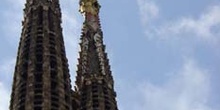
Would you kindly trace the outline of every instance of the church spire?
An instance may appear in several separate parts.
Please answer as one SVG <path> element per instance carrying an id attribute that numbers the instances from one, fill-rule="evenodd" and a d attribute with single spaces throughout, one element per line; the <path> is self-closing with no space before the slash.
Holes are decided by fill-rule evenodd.
<path id="1" fill-rule="evenodd" d="M 80 106 L 82 110 L 86 109 L 91 110 L 89 109 L 97 110 L 95 109 L 104 110 L 118 110 L 116 100 L 115 101 L 116 94 L 114 90 L 113 80 L 108 59 L 105 50 L 105 46 L 103 42 L 103 35 L 100 24 L 99 15 L 100 6 L 97 0 L 80 0 L 80 7 L 79 12 L 83 15 L 85 19 L 83 25 L 81 39 L 80 47 L 81 47 L 80 55 L 76 80 L 77 90 L 80 96 Z"/>
<path id="2" fill-rule="evenodd" d="M 71 88 L 70 81 L 70 76 L 67 61 L 64 44 L 62 32 L 61 21 L 61 13 L 59 4 L 59 0 L 27 0 L 24 11 L 24 20 L 22 23 L 23 28 L 22 31 L 19 45 L 16 65 L 14 75 L 10 106 L 10 110 L 72 110 Z"/>

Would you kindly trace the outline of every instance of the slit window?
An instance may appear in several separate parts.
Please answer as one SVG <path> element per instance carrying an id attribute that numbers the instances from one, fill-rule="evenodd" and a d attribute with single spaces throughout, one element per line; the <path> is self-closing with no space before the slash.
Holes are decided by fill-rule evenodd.
<path id="1" fill-rule="evenodd" d="M 51 62 L 50 60 L 50 64 L 51 68 L 56 68 L 57 66 L 57 65 L 56 61 L 52 60 Z"/>
<path id="2" fill-rule="evenodd" d="M 42 103 L 42 101 L 36 100 L 38 101 L 34 101 L 34 105 L 41 105 Z"/>
<path id="3" fill-rule="evenodd" d="M 21 73 L 21 77 L 24 79 L 27 79 L 27 70 L 25 70 L 25 71 Z"/>
<path id="4" fill-rule="evenodd" d="M 36 85 L 35 83 L 35 88 L 42 88 L 43 87 L 41 83 L 37 83 Z"/>
<path id="5" fill-rule="evenodd" d="M 37 94 L 41 94 L 42 93 L 42 89 L 36 89 L 36 87 L 34 91 L 36 95 Z"/>
<path id="6" fill-rule="evenodd" d="M 57 85 L 57 82 L 53 81 L 51 81 L 51 88 L 52 90 L 56 89 Z"/>
<path id="7" fill-rule="evenodd" d="M 34 99 L 38 100 L 42 100 L 42 95 L 36 95 L 35 94 Z"/>
<path id="8" fill-rule="evenodd" d="M 51 105 L 56 108 L 59 108 L 59 105 L 57 103 L 53 103 L 52 101 Z"/>
<path id="9" fill-rule="evenodd" d="M 34 107 L 34 110 L 42 110 L 42 107 L 36 106 L 38 107 Z"/>
<path id="10" fill-rule="evenodd" d="M 51 9 L 49 9 L 48 14 L 49 28 L 49 29 L 53 31 L 54 29 L 54 16 L 53 18 L 54 15 Z M 50 0 L 50 1 L 51 1 L 52 0 Z"/>
<path id="11" fill-rule="evenodd" d="M 25 110 L 25 106 L 23 105 L 22 104 L 19 108 L 19 110 Z"/>
<path id="12" fill-rule="evenodd" d="M 60 100 L 56 97 L 52 96 L 51 99 L 53 101 L 58 102 Z"/>
<path id="13" fill-rule="evenodd" d="M 36 71 L 38 72 L 42 72 L 43 68 L 42 70 L 42 64 L 36 64 Z"/>
<path id="14" fill-rule="evenodd" d="M 38 9 L 38 24 L 42 25 L 43 23 L 43 7 L 41 5 Z"/>
<path id="15" fill-rule="evenodd" d="M 58 73 L 54 70 L 51 70 L 51 79 L 52 79 L 56 78 L 57 74 Z"/>
<path id="16" fill-rule="evenodd" d="M 38 82 L 42 82 L 42 74 L 36 74 L 35 77 L 35 81 Z"/>
<path id="17" fill-rule="evenodd" d="M 28 60 L 29 56 L 28 52 L 25 52 L 24 56 L 23 54 L 23 59 Z"/>
<path id="18" fill-rule="evenodd" d="M 52 96 L 58 96 L 58 93 L 54 91 L 51 91 Z"/>
<path id="19" fill-rule="evenodd" d="M 37 53 L 36 58 L 37 62 L 42 62 L 43 60 L 43 59 L 42 55 L 38 55 Z"/>
<path id="20" fill-rule="evenodd" d="M 69 98 L 70 99 L 68 95 L 65 95 L 65 101 L 68 102 L 69 102 Z"/>

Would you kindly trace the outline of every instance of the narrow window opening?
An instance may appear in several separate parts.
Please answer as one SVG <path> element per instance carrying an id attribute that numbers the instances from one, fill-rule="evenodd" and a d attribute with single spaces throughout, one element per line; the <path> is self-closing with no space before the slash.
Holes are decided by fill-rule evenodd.
<path id="1" fill-rule="evenodd" d="M 49 41 L 50 45 L 50 46 L 55 47 L 55 42 L 53 41 Z"/>
<path id="2" fill-rule="evenodd" d="M 22 79 L 27 79 L 27 70 L 24 70 L 21 74 Z"/>
<path id="3" fill-rule="evenodd" d="M 41 94 L 42 93 L 42 89 L 37 88 L 36 87 L 34 91 L 36 95 L 37 94 Z"/>
<path id="4" fill-rule="evenodd" d="M 57 103 L 53 103 L 52 101 L 51 105 L 56 108 L 59 108 L 59 105 Z"/>
<path id="5" fill-rule="evenodd" d="M 56 53 L 56 51 L 54 50 L 50 50 L 50 53 L 53 55 L 57 54 Z"/>
<path id="6" fill-rule="evenodd" d="M 21 88 L 19 92 L 22 93 L 26 93 L 26 87 L 22 88 Z"/>
<path id="7" fill-rule="evenodd" d="M 42 82 L 42 74 L 36 74 L 35 77 L 35 82 Z"/>
<path id="8" fill-rule="evenodd" d="M 51 95 L 54 96 L 59 96 L 57 92 L 53 91 L 51 91 Z"/>
<path id="9" fill-rule="evenodd" d="M 57 86 L 57 82 L 56 82 L 52 80 L 51 83 L 51 89 L 54 90 L 55 90 Z"/>
<path id="10" fill-rule="evenodd" d="M 56 71 L 52 69 L 51 72 L 51 79 L 55 79 L 57 75 L 57 72 Z"/>
<path id="11" fill-rule="evenodd" d="M 41 5 L 38 9 L 38 24 L 41 25 L 43 24 L 43 7 Z"/>
<path id="12" fill-rule="evenodd" d="M 42 51 L 43 49 L 43 48 L 42 44 L 38 44 L 37 43 L 36 48 L 37 53 L 38 51 Z"/>
<path id="13" fill-rule="evenodd" d="M 34 107 L 34 110 L 42 110 L 42 107 L 36 106 L 38 107 Z"/>
<path id="14" fill-rule="evenodd" d="M 52 68 L 56 68 L 57 66 L 57 65 L 56 61 L 52 61 L 54 60 L 50 61 L 50 67 Z"/>
<path id="15" fill-rule="evenodd" d="M 43 60 L 43 59 L 42 55 L 38 55 L 37 53 L 36 58 L 37 62 L 42 62 Z"/>
<path id="16" fill-rule="evenodd" d="M 98 95 L 97 94 L 93 94 L 93 98 L 97 99 L 98 97 Z"/>
<path id="17" fill-rule="evenodd" d="M 52 96 L 51 99 L 53 101 L 58 102 L 60 100 L 56 97 Z"/>
<path id="18" fill-rule="evenodd" d="M 34 103 L 34 105 L 41 105 L 42 103 L 42 101 L 40 100 L 35 100 Z"/>
<path id="19" fill-rule="evenodd" d="M 68 102 L 69 102 L 70 99 L 68 95 L 65 95 L 65 101 Z"/>
<path id="20" fill-rule="evenodd" d="M 23 59 L 28 60 L 29 58 L 29 53 L 27 52 L 25 52 L 23 56 Z"/>
<path id="21" fill-rule="evenodd" d="M 42 64 L 36 64 L 36 71 L 38 72 L 42 72 L 43 71 L 42 66 Z"/>
<path id="22" fill-rule="evenodd" d="M 22 93 L 21 94 L 19 98 L 20 99 L 24 98 L 26 95 L 26 93 L 24 92 Z"/>
<path id="23" fill-rule="evenodd" d="M 36 40 L 38 46 L 39 44 L 42 45 L 43 41 L 43 40 L 42 36 L 38 36 Z"/>
<path id="24" fill-rule="evenodd" d="M 40 35 L 44 34 L 43 33 L 42 30 L 38 30 L 37 34 Z"/>
<path id="25" fill-rule="evenodd" d="M 19 108 L 19 110 L 25 110 L 25 106 L 23 105 L 22 104 Z"/>
<path id="26" fill-rule="evenodd" d="M 42 100 L 42 95 L 36 95 L 35 94 L 34 99 L 38 100 Z"/>
<path id="27" fill-rule="evenodd" d="M 42 88 L 42 84 L 41 83 L 37 83 L 36 85 L 35 83 L 35 88 Z"/>
<path id="28" fill-rule="evenodd" d="M 54 16 L 53 18 L 54 15 L 51 9 L 49 9 L 48 14 L 49 28 L 51 31 L 54 31 Z M 50 1 L 51 1 L 52 0 L 50 0 Z"/>

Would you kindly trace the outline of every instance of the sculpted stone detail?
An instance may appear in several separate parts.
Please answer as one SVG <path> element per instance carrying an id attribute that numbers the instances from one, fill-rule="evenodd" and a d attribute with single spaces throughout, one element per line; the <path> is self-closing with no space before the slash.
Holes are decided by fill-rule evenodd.
<path id="1" fill-rule="evenodd" d="M 88 13 L 90 13 L 94 15 L 98 15 L 100 7 L 100 6 L 97 1 L 98 0 L 81 0 L 80 3 L 80 7 L 79 11 L 83 14 Z"/>
<path id="2" fill-rule="evenodd" d="M 84 37 L 82 39 L 82 73 L 85 74 L 87 69 L 87 53 L 89 41 L 88 38 Z"/>
<path id="3" fill-rule="evenodd" d="M 102 43 L 102 38 L 100 34 L 98 33 L 97 32 L 94 36 L 94 39 L 97 50 L 96 48 L 96 52 L 97 51 L 100 62 L 101 70 L 102 70 L 102 74 L 106 75 L 104 74 L 106 74 L 105 71 L 105 64 L 104 60 L 105 62 L 104 57 L 104 53 Z"/>
<path id="4" fill-rule="evenodd" d="M 88 29 L 93 31 L 95 32 L 99 31 L 97 30 L 100 29 L 100 26 L 98 22 L 100 21 L 97 19 L 98 18 L 92 15 L 91 16 L 86 18 L 89 20 L 84 23 L 84 27 L 88 28 Z"/>
<path id="5" fill-rule="evenodd" d="M 87 16 L 88 22 L 87 20 L 87 25 L 89 25 L 89 27 L 92 27 L 90 28 L 96 32 L 99 30 L 97 29 L 100 29 L 99 23 L 99 19 L 95 16 L 90 14 Z"/>
<path id="6" fill-rule="evenodd" d="M 108 86 L 111 90 L 113 88 L 111 83 L 108 83 Z"/>
<path id="7" fill-rule="evenodd" d="M 85 81 L 86 85 L 90 85 L 91 83 L 91 81 L 90 80 L 86 80 L 86 83 Z"/>
<path id="8" fill-rule="evenodd" d="M 82 51 L 87 51 L 88 50 L 88 46 L 89 42 L 87 38 L 85 36 L 82 40 Z M 83 53 L 86 54 L 88 53 Z"/>

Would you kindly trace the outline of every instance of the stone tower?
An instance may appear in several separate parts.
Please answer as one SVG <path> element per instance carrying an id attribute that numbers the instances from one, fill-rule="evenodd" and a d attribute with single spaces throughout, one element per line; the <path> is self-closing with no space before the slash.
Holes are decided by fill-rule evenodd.
<path id="1" fill-rule="evenodd" d="M 25 5 L 24 14 L 24 20 L 22 23 L 23 27 L 20 40 L 13 82 L 10 106 L 10 110 L 72 110 L 72 94 L 70 82 L 70 78 L 64 44 L 62 32 L 61 21 L 62 23 L 59 2 L 59 0 L 27 0 Z"/>
<path id="2" fill-rule="evenodd" d="M 76 91 L 79 95 L 80 99 L 79 98 L 80 106 L 79 110 L 118 110 L 117 105 L 116 99 L 116 94 L 114 90 L 114 83 L 112 75 L 110 68 L 109 61 L 105 52 L 105 46 L 103 43 L 103 35 L 100 24 L 99 15 L 100 6 L 97 0 L 80 0 L 80 11 L 83 15 L 85 19 L 82 30 L 81 41 L 80 45 L 81 49 L 79 53 L 80 59 L 79 57 L 79 61 L 76 79 Z"/>

